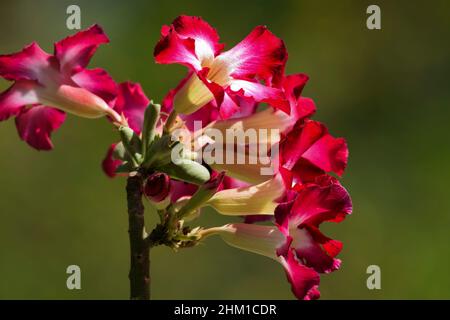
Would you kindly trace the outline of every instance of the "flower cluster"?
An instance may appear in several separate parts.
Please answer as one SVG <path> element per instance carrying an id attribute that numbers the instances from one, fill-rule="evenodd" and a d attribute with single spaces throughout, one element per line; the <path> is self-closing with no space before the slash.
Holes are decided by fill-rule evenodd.
<path id="1" fill-rule="evenodd" d="M 173 109 L 182 114 L 185 125 L 192 130 L 194 121 L 201 120 L 204 127 L 221 131 L 231 128 L 266 130 L 279 129 L 280 135 L 268 141 L 259 139 L 256 144 L 268 144 L 273 151 L 276 145 L 279 152 L 272 176 L 261 175 L 261 164 L 214 163 L 209 165 L 212 170 L 225 172 L 227 177 L 222 183 L 222 188 L 201 205 L 213 207 L 220 214 L 246 217 L 245 223 L 235 223 L 200 231 L 202 239 L 216 233 L 232 246 L 267 256 L 281 263 L 285 270 L 295 296 L 300 299 L 314 299 L 319 297 L 319 274 L 332 272 L 340 267 L 340 260 L 335 258 L 342 248 L 342 243 L 327 237 L 319 231 L 321 222 L 330 221 L 339 222 L 353 210 L 348 193 L 331 173 L 341 176 L 347 164 L 348 152 L 345 140 L 331 136 L 325 125 L 310 119 L 316 109 L 313 100 L 300 96 L 308 78 L 305 74 L 285 75 L 285 68 L 288 55 L 283 41 L 275 36 L 263 26 L 257 27 L 243 40 L 234 47 L 224 52 L 217 33 L 209 24 L 197 17 L 182 16 L 175 19 L 171 25 L 162 27 L 161 38 L 155 49 L 155 58 L 158 63 L 178 63 L 188 67 L 188 75 L 166 98 L 163 106 L 168 112 Z M 255 221 L 272 220 L 273 226 L 255 224 Z M 258 105 L 264 101 L 270 106 L 262 110 Z"/>
<path id="2" fill-rule="evenodd" d="M 97 25 L 55 43 L 53 55 L 46 53 L 35 42 L 14 54 L 0 56 L 0 76 L 13 82 L 12 86 L 0 95 L 0 122 L 15 115 L 17 129 L 22 140 L 38 150 L 50 150 L 53 146 L 49 136 L 64 122 L 66 112 L 86 118 L 107 117 L 118 130 L 121 139 L 110 146 L 102 163 L 103 170 L 110 178 L 118 175 L 142 175 L 142 191 L 156 208 L 162 222 L 156 227 L 157 242 L 176 249 L 195 245 L 212 235 L 219 235 L 227 243 L 235 247 L 270 257 L 283 266 L 295 296 L 299 299 L 315 299 L 319 297 L 319 274 L 332 272 L 340 267 L 340 261 L 336 257 L 342 248 L 342 243 L 327 237 L 318 229 L 322 223 L 328 221 L 340 222 L 353 211 L 350 196 L 338 180 L 347 165 L 348 151 L 345 140 L 331 136 L 324 124 L 310 119 L 317 109 L 312 100 L 301 95 L 309 77 L 304 74 L 287 75 L 285 71 L 288 55 L 284 42 L 263 26 L 256 27 L 238 44 L 225 52 L 215 29 L 199 17 L 181 16 L 161 29 L 161 37 L 155 47 L 154 58 L 160 64 L 180 64 L 188 68 L 188 74 L 166 96 L 160 106 L 147 98 L 140 84 L 130 82 L 116 83 L 103 69 L 86 69 L 89 61 L 99 45 L 108 42 L 108 38 Z M 223 215 L 243 217 L 244 221 L 211 228 L 185 226 L 199 216 L 202 208 L 210 206 Z M 243 132 L 248 129 L 278 133 L 240 141 L 223 141 L 217 138 L 217 132 L 225 137 L 230 130 Z M 228 161 L 208 162 L 201 152 L 215 150 L 222 145 L 236 152 Z M 267 150 L 271 160 L 271 172 L 263 174 L 263 164 L 250 159 L 253 146 Z M 179 129 L 188 131 L 188 137 L 177 133 Z M 178 161 L 172 161 L 175 153 Z"/>

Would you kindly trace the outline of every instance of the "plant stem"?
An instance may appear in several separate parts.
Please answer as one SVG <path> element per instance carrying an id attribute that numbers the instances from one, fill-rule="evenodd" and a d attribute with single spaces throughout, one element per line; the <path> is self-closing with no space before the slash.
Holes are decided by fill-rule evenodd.
<path id="1" fill-rule="evenodd" d="M 142 186 L 143 182 L 140 174 L 136 174 L 128 178 L 126 187 L 127 195 L 129 226 L 130 256 L 130 269 L 129 273 L 130 289 L 130 299 L 135 300 L 146 300 L 150 299 L 150 246 L 145 239 L 144 207 L 142 201 Z"/>

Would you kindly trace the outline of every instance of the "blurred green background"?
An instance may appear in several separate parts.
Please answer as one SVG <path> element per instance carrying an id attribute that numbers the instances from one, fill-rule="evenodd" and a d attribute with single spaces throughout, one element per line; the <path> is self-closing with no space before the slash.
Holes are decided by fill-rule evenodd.
<path id="1" fill-rule="evenodd" d="M 331 224 L 324 227 L 327 234 L 344 242 L 341 271 L 321 277 L 322 299 L 383 299 L 450 298 L 450 244 L 449 147 L 450 2 L 444 1 L 194 1 L 28 1 L 0 2 L 0 54 L 15 52 L 32 41 L 37 41 L 45 50 L 52 51 L 53 42 L 73 32 L 66 29 L 66 8 L 70 3 L 81 6 L 83 28 L 98 22 L 111 38 L 111 44 L 100 48 L 90 65 L 105 68 L 118 81 L 133 80 L 142 84 L 148 96 L 158 101 L 176 84 L 185 72 L 184 67 L 155 65 L 152 55 L 161 25 L 169 23 L 179 14 L 200 15 L 217 28 L 228 49 L 238 42 L 256 25 L 265 24 L 286 42 L 289 52 L 288 73 L 305 72 L 312 77 L 303 94 L 315 99 L 319 110 L 315 119 L 326 123 L 334 135 L 346 137 L 350 148 L 350 163 L 343 180 L 354 200 L 354 214 L 341 224 Z M 118 138 L 106 120 L 91 121 L 70 116 L 53 138 L 55 149 L 51 152 L 37 152 L 18 139 L 13 120 L 0 123 L 0 299 L 128 299 L 128 240 L 123 178 L 110 180 L 100 171 L 100 163 L 109 144 Z M 229 247 L 220 240 L 211 238 L 205 245 L 175 253 L 163 246 L 152 250 L 153 299 L 293 299 L 282 267 L 268 259 Z M 382 30 L 372 31 L 366 28 L 366 7 L 375 2 L 382 10 Z M 69 291 L 66 287 L 66 267 L 72 264 L 80 265 L 82 272 L 82 290 Z M 370 291 L 366 286 L 366 268 L 371 264 L 380 265 L 382 273 L 382 289 Z M 208 211 L 200 220 L 206 225 L 216 225 L 231 221 Z M 9 84 L 0 79 L 0 90 Z M 148 214 L 149 225 L 157 220 Z"/>

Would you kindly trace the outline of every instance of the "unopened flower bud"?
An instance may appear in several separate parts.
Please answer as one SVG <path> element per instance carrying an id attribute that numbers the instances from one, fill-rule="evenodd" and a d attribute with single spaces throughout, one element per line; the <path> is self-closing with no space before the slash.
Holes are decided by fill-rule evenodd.
<path id="1" fill-rule="evenodd" d="M 164 200 L 169 196 L 170 192 L 170 177 L 163 173 L 153 173 L 147 180 L 144 187 L 144 192 L 147 197 L 151 200 L 158 203 Z"/>

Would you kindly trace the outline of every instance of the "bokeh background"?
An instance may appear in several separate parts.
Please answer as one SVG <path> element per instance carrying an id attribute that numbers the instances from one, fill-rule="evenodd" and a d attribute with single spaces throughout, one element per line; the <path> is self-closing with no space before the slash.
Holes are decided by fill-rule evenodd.
<path id="1" fill-rule="evenodd" d="M 83 28 L 99 22 L 112 41 L 99 49 L 90 65 L 105 68 L 118 81 L 130 80 L 140 82 L 148 96 L 159 102 L 185 73 L 184 67 L 155 65 L 152 55 L 161 25 L 169 23 L 179 14 L 200 15 L 216 27 L 228 48 L 238 42 L 256 25 L 265 24 L 286 42 L 289 52 L 288 73 L 305 72 L 312 77 L 303 94 L 315 99 L 318 109 L 315 119 L 325 122 L 334 135 L 346 137 L 350 148 L 349 167 L 342 181 L 354 199 L 354 214 L 342 223 L 325 226 L 326 234 L 344 241 L 343 265 L 340 271 L 322 277 L 321 290 L 323 299 L 450 299 L 450 195 L 449 94 L 450 53 L 450 3 L 446 1 L 234 1 L 0 1 L 0 54 L 12 53 L 34 40 L 50 52 L 54 42 L 73 32 L 66 29 L 66 7 L 72 3 L 81 6 Z M 55 149 L 51 152 L 37 152 L 19 140 L 12 120 L 0 124 L 0 299 L 128 299 L 128 255 L 127 220 L 124 193 L 125 179 L 107 179 L 99 168 L 106 149 L 118 137 L 106 120 L 91 121 L 70 116 L 53 138 Z M 282 267 L 268 259 L 229 247 L 219 239 L 210 238 L 205 245 L 175 253 L 163 246 L 152 250 L 153 299 L 293 299 Z M 382 9 L 382 30 L 372 31 L 366 28 L 366 7 L 375 2 Z M 72 264 L 80 265 L 82 272 L 82 290 L 69 291 L 66 287 L 66 267 Z M 370 291 L 366 286 L 366 268 L 371 264 L 380 265 L 382 273 L 382 289 Z M 208 211 L 200 222 L 212 226 L 230 221 Z M 0 79 L 0 89 L 6 89 L 9 83 Z M 149 226 L 157 220 L 148 213 Z"/>

